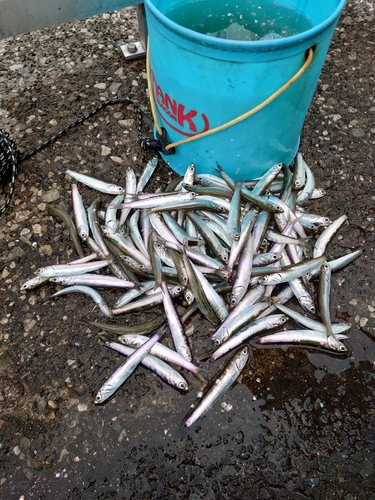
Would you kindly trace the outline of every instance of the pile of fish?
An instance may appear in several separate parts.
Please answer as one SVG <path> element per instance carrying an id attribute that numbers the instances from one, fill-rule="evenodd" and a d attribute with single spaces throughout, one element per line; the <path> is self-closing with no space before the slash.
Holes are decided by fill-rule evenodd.
<path id="1" fill-rule="evenodd" d="M 96 198 L 86 211 L 76 183 L 72 183 L 73 219 L 64 210 L 52 208 L 51 213 L 63 220 L 68 228 L 80 259 L 66 264 L 48 266 L 37 270 L 36 276 L 22 285 L 24 291 L 51 282 L 64 286 L 53 297 L 80 292 L 91 297 L 103 315 L 110 318 L 162 306 L 165 313 L 143 324 L 131 327 L 112 323 L 89 323 L 108 332 L 116 333 L 118 342 L 105 339 L 104 344 L 127 357 L 125 361 L 100 388 L 94 402 L 101 403 L 111 397 L 140 363 L 153 371 L 168 383 L 182 391 L 189 391 L 189 384 L 180 372 L 184 370 L 197 374 L 200 369 L 194 362 L 186 332 L 186 322 L 197 311 L 212 324 L 212 362 L 231 352 L 230 358 L 194 406 L 185 422 L 189 427 L 214 404 L 237 379 L 249 358 L 248 341 L 256 339 L 259 345 L 292 343 L 316 346 L 341 353 L 349 352 L 344 342 L 350 323 L 331 321 L 330 313 L 331 273 L 344 267 L 362 253 L 361 249 L 330 261 L 324 256 L 327 246 L 348 218 L 344 215 L 333 221 L 327 217 L 307 212 L 304 207 L 309 200 L 323 196 L 324 191 L 315 187 L 314 175 L 299 153 L 292 167 L 276 164 L 257 181 L 236 183 L 218 166 L 216 174 L 196 174 L 194 163 L 189 165 L 184 176 L 173 180 L 163 192 L 145 193 L 144 189 L 158 164 L 158 157 L 151 158 L 138 180 L 132 168 L 127 168 L 125 188 L 69 170 L 67 174 L 77 182 L 114 197 L 108 206 L 101 208 L 100 198 Z M 99 290 L 106 287 L 118 290 L 119 296 L 115 305 L 108 304 Z M 286 329 L 285 323 L 291 318 L 300 325 L 299 329 Z M 292 298 L 300 303 L 300 311 L 285 305 Z M 167 335 L 172 336 L 173 350 L 160 341 Z M 178 314 L 176 305 L 182 303 L 185 307 L 183 316 Z"/>

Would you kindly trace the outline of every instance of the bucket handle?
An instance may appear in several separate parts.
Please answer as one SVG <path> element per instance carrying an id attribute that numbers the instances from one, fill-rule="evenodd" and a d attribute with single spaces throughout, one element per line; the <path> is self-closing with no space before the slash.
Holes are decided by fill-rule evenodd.
<path id="1" fill-rule="evenodd" d="M 150 62 L 150 55 L 149 42 L 148 44 L 147 50 L 146 65 L 148 87 L 151 109 L 157 133 L 158 138 L 165 138 L 162 142 L 162 150 L 164 154 L 173 154 L 175 146 L 176 147 L 198 139 L 203 138 L 223 130 L 244 120 L 262 109 L 275 99 L 291 86 L 294 82 L 300 78 L 310 65 L 312 61 L 315 47 L 310 47 L 306 52 L 306 60 L 301 68 L 283 85 L 276 91 L 263 101 L 245 113 L 221 125 L 182 140 L 171 143 L 167 143 L 165 136 L 166 131 L 160 125 L 157 114 L 151 79 Z"/>

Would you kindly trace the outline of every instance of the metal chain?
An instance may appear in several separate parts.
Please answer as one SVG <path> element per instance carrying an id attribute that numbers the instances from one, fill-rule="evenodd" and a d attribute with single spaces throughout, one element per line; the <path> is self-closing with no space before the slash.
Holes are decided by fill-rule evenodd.
<path id="1" fill-rule="evenodd" d="M 38 146 L 30 152 L 22 156 L 16 148 L 15 142 L 10 139 L 8 134 L 0 129 L 0 183 L 2 183 L 11 170 L 10 190 L 7 196 L 5 203 L 0 209 L 0 216 L 4 213 L 11 201 L 15 186 L 18 164 L 28 159 L 63 136 L 76 126 L 82 123 L 96 114 L 105 107 L 110 105 L 121 104 L 132 105 L 137 114 L 137 128 L 139 141 L 142 148 L 153 153 L 161 150 L 159 141 L 142 136 L 142 113 L 138 104 L 131 100 L 126 98 L 119 98 L 105 101 L 95 109 L 75 121 L 66 127 L 57 134 Z"/>

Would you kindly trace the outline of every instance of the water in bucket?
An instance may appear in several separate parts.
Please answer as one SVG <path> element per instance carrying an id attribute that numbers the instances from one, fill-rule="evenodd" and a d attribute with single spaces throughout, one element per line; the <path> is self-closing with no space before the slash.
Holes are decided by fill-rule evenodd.
<path id="1" fill-rule="evenodd" d="M 310 20 L 300 12 L 278 2 L 260 2 L 244 0 L 231 2 L 206 0 L 192 0 L 182 3 L 165 12 L 166 17 L 180 25 L 199 33 L 226 39 L 249 41 L 273 40 L 298 34 L 308 30 L 313 26 Z"/>

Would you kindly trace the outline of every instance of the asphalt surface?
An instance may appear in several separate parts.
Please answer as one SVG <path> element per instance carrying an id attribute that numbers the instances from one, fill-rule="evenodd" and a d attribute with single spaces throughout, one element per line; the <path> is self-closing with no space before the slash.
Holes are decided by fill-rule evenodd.
<path id="1" fill-rule="evenodd" d="M 108 107 L 20 166 L 13 202 L 0 221 L 0 300 L 0 498 L 38 500 L 127 498 L 236 499 L 375 499 L 375 364 L 374 223 L 375 219 L 374 168 L 375 121 L 374 82 L 374 3 L 349 1 L 340 19 L 302 134 L 300 150 L 327 196 L 308 205 L 311 210 L 335 218 L 345 213 L 349 219 L 328 249 L 329 259 L 363 247 L 363 256 L 333 276 L 331 308 L 333 319 L 350 321 L 349 356 L 339 356 L 309 348 L 263 348 L 253 345 L 251 359 L 237 385 L 189 430 L 180 425 L 202 384 L 197 377 L 187 377 L 193 389 L 184 396 L 141 367 L 106 405 L 97 406 L 92 403 L 98 389 L 122 358 L 104 347 L 98 335 L 101 331 L 86 322 L 103 320 L 90 298 L 77 294 L 46 301 L 57 289 L 53 283 L 32 291 L 20 291 L 20 286 L 45 264 L 68 262 L 78 258 L 65 225 L 47 212 L 49 206 L 60 206 L 72 214 L 70 178 L 65 174 L 67 168 L 120 184 L 124 182 L 126 166 L 132 166 L 139 175 L 151 156 L 138 147 L 137 118 L 132 106 L 119 105 Z M 23 155 L 104 101 L 117 96 L 135 100 L 143 109 L 145 134 L 151 134 L 152 123 L 147 98 L 144 60 L 125 62 L 118 48 L 119 40 L 130 41 L 136 33 L 133 11 L 125 10 L 0 41 L 0 128 L 8 132 Z M 209 349 L 209 324 L 198 314 L 191 321 L 189 332 L 194 357 Z M 165 186 L 174 175 L 162 162 L 150 183 L 149 191 Z M 125 323 L 136 324 L 155 317 L 161 310 L 126 315 Z M 89 205 L 97 195 L 82 186 L 84 205 Z M 199 365 L 211 376 L 213 367 L 203 360 Z M 106 291 L 108 302 L 115 301 L 116 292 Z"/>

